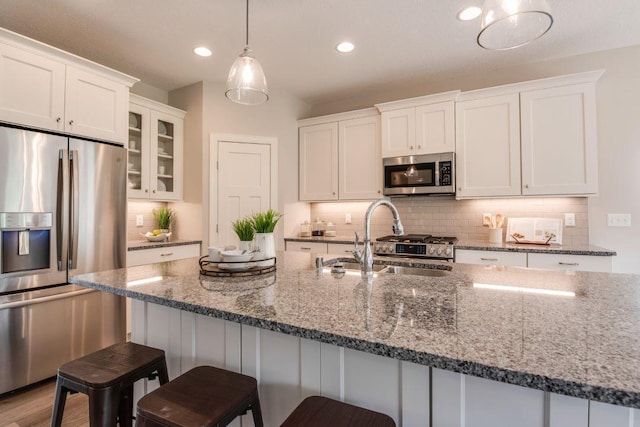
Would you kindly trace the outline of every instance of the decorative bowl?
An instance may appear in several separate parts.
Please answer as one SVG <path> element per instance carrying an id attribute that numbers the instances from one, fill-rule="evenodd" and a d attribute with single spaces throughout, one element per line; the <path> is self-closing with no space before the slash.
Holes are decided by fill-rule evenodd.
<path id="1" fill-rule="evenodd" d="M 242 250 L 232 250 L 230 251 L 222 251 L 221 254 L 223 262 L 245 262 L 249 261 L 253 258 L 254 254 L 253 252 L 249 252 Z"/>
<path id="2" fill-rule="evenodd" d="M 163 233 L 156 235 L 150 232 L 148 232 L 144 234 L 141 233 L 140 232 L 141 236 L 145 237 L 148 241 L 153 242 L 161 242 L 166 240 L 170 237 L 171 233 Z"/>

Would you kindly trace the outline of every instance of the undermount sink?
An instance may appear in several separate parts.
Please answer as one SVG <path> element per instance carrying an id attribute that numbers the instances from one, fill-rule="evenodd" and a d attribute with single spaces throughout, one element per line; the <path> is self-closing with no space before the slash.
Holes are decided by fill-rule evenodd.
<path id="1" fill-rule="evenodd" d="M 361 266 L 359 263 L 355 262 L 338 262 L 340 263 L 336 263 L 328 267 L 332 267 L 341 264 L 345 270 L 346 271 L 361 271 Z M 374 264 L 373 267 L 373 271 L 375 272 L 379 272 L 387 268 L 389 266 L 378 264 Z"/>
<path id="2" fill-rule="evenodd" d="M 402 266 L 388 266 L 388 268 L 384 270 L 385 274 L 412 275 L 432 277 L 440 277 L 447 276 L 451 271 L 441 269 L 427 268 L 406 267 Z"/>

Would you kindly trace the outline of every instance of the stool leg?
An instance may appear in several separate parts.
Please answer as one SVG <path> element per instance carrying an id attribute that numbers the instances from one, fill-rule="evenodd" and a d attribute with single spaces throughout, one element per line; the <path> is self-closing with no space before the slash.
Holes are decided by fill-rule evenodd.
<path id="1" fill-rule="evenodd" d="M 169 382 L 169 380 L 166 362 L 167 361 L 163 360 L 158 368 L 159 385 L 160 384 L 161 385 L 165 384 Z"/>
<path id="2" fill-rule="evenodd" d="M 89 405 L 89 419 L 91 427 L 116 427 L 118 413 L 121 388 L 116 386 L 102 389 L 88 389 Z"/>
<path id="3" fill-rule="evenodd" d="M 58 377 L 56 383 L 56 387 L 53 406 L 51 421 L 51 427 L 60 427 L 61 425 L 67 394 L 69 390 L 62 385 L 62 381 L 60 377 Z"/>
<path id="4" fill-rule="evenodd" d="M 133 400 L 133 385 L 129 385 L 122 391 L 120 400 L 119 409 L 119 414 L 118 419 L 120 427 L 132 427 Z"/>
<path id="5" fill-rule="evenodd" d="M 255 427 L 263 427 L 263 420 L 262 416 L 260 403 L 258 393 L 256 392 L 254 396 L 254 398 L 251 404 L 251 410 L 254 422 Z"/>

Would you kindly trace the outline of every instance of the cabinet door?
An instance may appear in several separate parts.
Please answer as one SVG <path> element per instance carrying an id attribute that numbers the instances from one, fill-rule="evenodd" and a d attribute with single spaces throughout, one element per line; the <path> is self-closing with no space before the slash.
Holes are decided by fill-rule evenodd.
<path id="1" fill-rule="evenodd" d="M 464 198 L 520 195 L 520 139 L 519 116 L 519 94 L 508 95 L 460 102 L 456 104 L 456 171 L 457 187 L 456 198 Z"/>
<path id="2" fill-rule="evenodd" d="M 143 199 L 149 199 L 150 192 L 149 183 L 149 154 L 150 150 L 149 137 L 149 130 L 150 124 L 149 110 L 135 104 L 131 104 L 129 114 L 128 171 L 128 198 Z"/>
<path id="3" fill-rule="evenodd" d="M 458 263 L 477 264 L 482 265 L 499 265 L 521 267 L 527 267 L 527 254 L 518 252 L 487 251 L 479 250 L 471 250 L 455 249 L 455 262 Z"/>
<path id="4" fill-rule="evenodd" d="M 60 131 L 64 130 L 64 101 L 65 79 L 65 65 L 47 58 L 41 57 L 4 44 L 0 44 L 0 120 L 35 127 Z"/>
<path id="5" fill-rule="evenodd" d="M 338 122 L 301 127 L 299 131 L 299 200 L 304 201 L 338 200 Z"/>
<path id="6" fill-rule="evenodd" d="M 556 270 L 579 271 L 604 272 L 612 272 L 612 258 L 608 256 L 571 255 L 567 254 L 550 254 L 528 253 L 528 267 L 533 268 L 539 268 Z"/>
<path id="7" fill-rule="evenodd" d="M 182 137 L 183 133 L 183 120 L 162 112 L 150 110 L 150 128 L 149 183 L 152 199 L 161 200 L 180 200 L 182 196 L 182 167 L 183 145 Z"/>
<path id="8" fill-rule="evenodd" d="M 522 194 L 527 195 L 593 194 L 597 192 L 597 146 L 595 96 L 595 84 L 587 83 L 521 93 Z"/>
<path id="9" fill-rule="evenodd" d="M 416 107 L 415 111 L 416 129 L 416 150 L 418 154 L 424 154 L 450 152 L 455 152 L 455 137 L 454 102 L 444 102 Z"/>
<path id="10" fill-rule="evenodd" d="M 200 257 L 200 244 L 189 244 L 191 245 L 168 246 L 156 248 L 127 251 L 127 267 L 177 260 L 196 257 Z"/>
<path id="11" fill-rule="evenodd" d="M 127 133 L 128 88 L 124 85 L 91 73 L 72 67 L 67 66 L 66 71 L 65 117 L 65 131 L 71 133 L 125 144 Z"/>
<path id="12" fill-rule="evenodd" d="M 416 130 L 415 123 L 415 107 L 407 108 L 383 112 L 381 125 L 382 135 L 382 158 L 390 157 L 410 155 L 415 153 Z"/>
<path id="13" fill-rule="evenodd" d="M 339 123 L 339 199 L 350 200 L 374 199 L 382 196 L 382 159 L 380 149 L 380 116 L 372 116 L 363 118 L 341 121 Z"/>

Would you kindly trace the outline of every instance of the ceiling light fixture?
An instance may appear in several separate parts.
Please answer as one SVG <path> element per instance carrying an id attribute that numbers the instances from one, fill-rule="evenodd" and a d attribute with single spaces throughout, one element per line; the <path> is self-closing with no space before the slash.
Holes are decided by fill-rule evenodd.
<path id="1" fill-rule="evenodd" d="M 227 81 L 225 96 L 232 101 L 240 104 L 249 105 L 257 105 L 266 102 L 269 98 L 266 78 L 259 62 L 254 58 L 252 50 L 249 47 L 249 0 L 246 1 L 246 43 L 243 51 L 235 61 L 230 69 Z"/>
<path id="2" fill-rule="evenodd" d="M 552 26 L 553 18 L 546 0 L 485 0 L 482 10 L 481 30 L 477 38 L 477 42 L 481 47 L 491 50 L 504 50 L 523 46 L 545 34 Z"/>
<path id="3" fill-rule="evenodd" d="M 203 46 L 201 46 L 193 49 L 193 52 L 197 55 L 203 57 L 208 57 L 212 55 L 212 51 L 209 49 Z"/>
<path id="4" fill-rule="evenodd" d="M 339 52 L 344 53 L 348 53 L 353 51 L 355 47 L 353 43 L 349 42 L 342 42 L 337 45 L 336 48 Z"/>
<path id="5" fill-rule="evenodd" d="M 481 15 L 482 11 L 483 10 L 479 7 L 475 6 L 471 6 L 460 10 L 457 15 L 457 19 L 463 21 L 467 21 L 475 19 Z"/>

